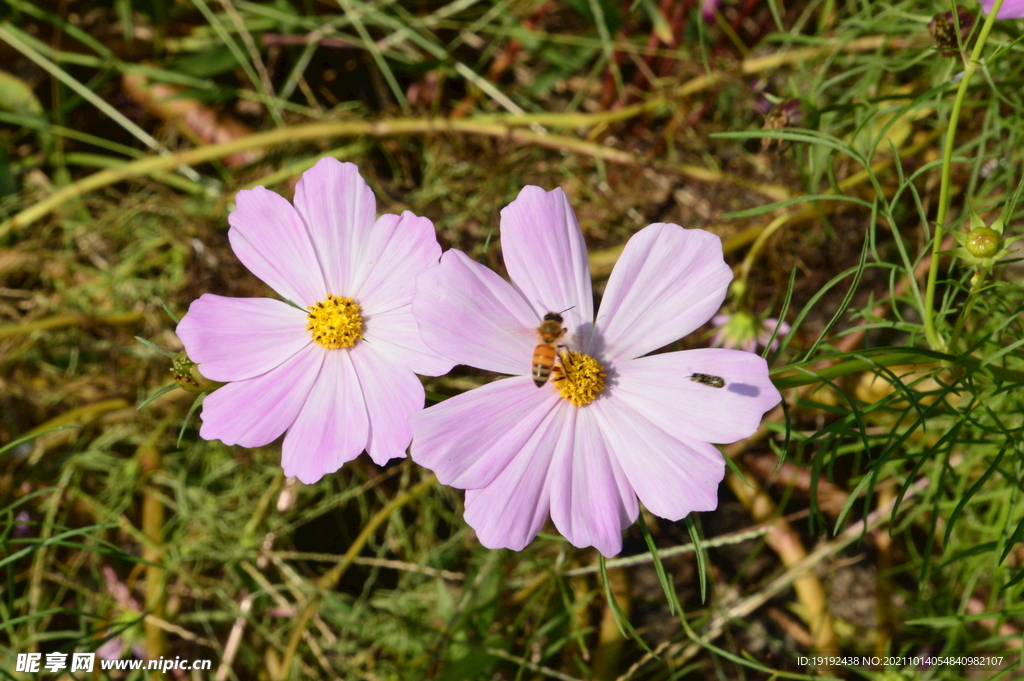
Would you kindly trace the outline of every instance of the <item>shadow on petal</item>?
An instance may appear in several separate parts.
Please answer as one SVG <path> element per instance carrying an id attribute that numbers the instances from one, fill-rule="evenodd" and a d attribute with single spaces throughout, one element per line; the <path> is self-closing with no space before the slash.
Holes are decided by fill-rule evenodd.
<path id="1" fill-rule="evenodd" d="M 758 386 L 742 383 L 732 383 L 727 386 L 727 390 L 742 396 L 751 397 L 756 397 L 760 395 L 760 389 Z"/>

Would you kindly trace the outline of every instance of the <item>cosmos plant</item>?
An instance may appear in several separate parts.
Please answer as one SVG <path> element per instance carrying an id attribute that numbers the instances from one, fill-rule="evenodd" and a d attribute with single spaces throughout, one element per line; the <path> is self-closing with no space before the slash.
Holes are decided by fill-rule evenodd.
<path id="1" fill-rule="evenodd" d="M 436 267 L 440 252 L 431 221 L 408 212 L 377 217 L 375 197 L 354 165 L 325 157 L 304 174 L 296 187 L 294 205 L 263 187 L 237 193 L 237 208 L 229 215 L 231 248 L 246 267 L 283 298 L 236 299 L 206 293 L 194 302 L 176 330 L 189 355 L 206 378 L 228 384 L 207 395 L 203 404 L 201 437 L 249 447 L 264 446 L 285 433 L 281 461 L 286 474 L 311 484 L 366 451 L 377 464 L 405 455 L 412 434 L 407 418 L 424 406 L 424 390 L 416 374 L 445 374 L 453 365 L 428 349 L 421 340 L 410 310 L 416 274 Z"/>
<path id="2" fill-rule="evenodd" d="M 510 376 L 448 399 L 412 416 L 414 461 L 433 470 L 440 482 L 466 490 L 465 517 L 486 547 L 521 549 L 535 537 L 550 515 L 556 528 L 576 547 L 594 546 L 608 557 L 622 550 L 621 531 L 637 520 L 639 499 L 653 514 L 672 520 L 717 507 L 717 487 L 724 475 L 724 457 L 713 444 L 737 441 L 754 433 L 764 412 L 778 404 L 781 396 L 769 380 L 766 362 L 750 352 L 712 348 L 648 355 L 701 327 L 720 307 L 732 276 L 717 236 L 702 230 L 686 230 L 674 224 L 652 224 L 631 237 L 612 274 L 595 318 L 587 252 L 579 226 L 564 191 L 528 187 L 500 214 L 502 251 L 511 284 L 456 249 L 445 252 L 439 266 L 420 273 L 412 308 L 426 345 L 451 361 Z M 557 348 L 558 364 L 547 382 L 535 385 L 531 362 L 538 340 L 536 332 L 546 314 L 563 311 L 566 331 Z"/>

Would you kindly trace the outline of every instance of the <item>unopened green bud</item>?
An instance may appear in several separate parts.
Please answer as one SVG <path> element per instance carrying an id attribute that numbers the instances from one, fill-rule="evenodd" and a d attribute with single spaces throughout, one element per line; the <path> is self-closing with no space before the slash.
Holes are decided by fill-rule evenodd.
<path id="1" fill-rule="evenodd" d="M 201 374 L 196 363 L 189 358 L 185 351 L 181 351 L 174 357 L 170 371 L 180 387 L 188 392 L 199 393 L 215 390 L 224 384 L 209 380 Z"/>
<path id="2" fill-rule="evenodd" d="M 968 232 L 965 243 L 965 247 L 970 254 L 976 257 L 985 258 L 994 256 L 999 251 L 999 234 L 995 231 L 987 227 L 977 227 Z"/>

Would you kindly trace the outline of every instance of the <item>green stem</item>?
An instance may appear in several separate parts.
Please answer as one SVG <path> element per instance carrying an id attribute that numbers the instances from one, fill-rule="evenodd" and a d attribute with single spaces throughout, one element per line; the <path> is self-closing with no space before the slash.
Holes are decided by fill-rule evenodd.
<path id="1" fill-rule="evenodd" d="M 968 299 L 957 321 L 950 342 L 949 347 L 950 353 L 955 353 L 964 325 L 972 310 L 978 293 L 982 287 L 989 272 L 986 267 L 980 267 L 976 274 L 972 277 L 971 288 Z"/>
<path id="2" fill-rule="evenodd" d="M 956 94 L 947 129 L 943 153 L 939 202 L 934 233 L 932 260 L 930 264 L 926 289 L 926 296 L 923 313 L 924 328 L 927 339 L 932 348 L 938 351 L 945 351 L 946 346 L 936 329 L 934 317 L 935 292 L 944 227 L 950 203 L 951 168 L 957 127 L 963 103 L 971 80 L 980 63 L 982 52 L 1003 0 L 995 0 L 980 32 L 969 61 L 966 65 Z"/>
<path id="3" fill-rule="evenodd" d="M 747 308 L 746 298 L 748 290 L 747 281 L 752 267 L 764 245 L 773 234 L 788 223 L 793 216 L 789 214 L 785 214 L 776 218 L 763 229 L 749 250 L 741 266 L 739 275 L 733 284 L 731 290 L 735 292 L 738 300 L 734 301 L 738 308 Z"/>

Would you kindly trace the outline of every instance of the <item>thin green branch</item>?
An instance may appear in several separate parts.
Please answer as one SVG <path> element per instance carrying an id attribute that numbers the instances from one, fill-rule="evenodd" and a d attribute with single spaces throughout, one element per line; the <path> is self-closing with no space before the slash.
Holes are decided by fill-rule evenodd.
<path id="1" fill-rule="evenodd" d="M 967 319 L 971 313 L 980 291 L 983 288 L 988 272 L 987 268 L 981 267 L 972 277 L 970 290 L 967 301 L 956 322 L 950 341 L 949 347 L 950 351 L 955 353 L 964 327 Z"/>
<path id="2" fill-rule="evenodd" d="M 932 259 L 929 269 L 923 315 L 924 329 L 928 342 L 934 350 L 945 351 L 947 346 L 936 330 L 934 309 L 937 278 L 945 224 L 950 203 L 951 177 L 951 170 L 957 127 L 964 100 L 973 76 L 978 67 L 987 39 L 1004 0 L 995 0 L 987 16 L 969 60 L 961 77 L 948 124 L 943 152 L 939 199 L 933 239 Z"/>

